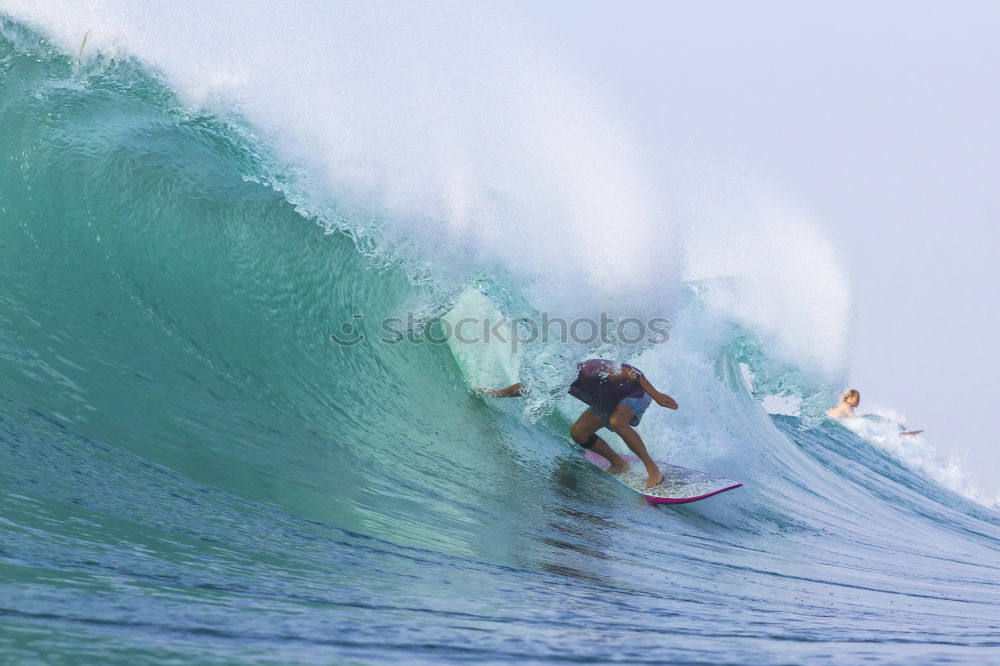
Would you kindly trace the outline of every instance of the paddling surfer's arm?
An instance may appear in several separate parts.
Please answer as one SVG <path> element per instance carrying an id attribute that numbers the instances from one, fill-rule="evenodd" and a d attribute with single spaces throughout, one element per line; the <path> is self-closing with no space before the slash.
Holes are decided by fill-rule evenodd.
<path id="1" fill-rule="evenodd" d="M 664 407 L 672 409 L 678 409 L 678 403 L 669 395 L 659 392 L 649 381 L 644 374 L 634 368 L 623 366 L 618 373 L 609 375 L 608 381 L 625 381 L 627 380 L 638 381 L 642 389 L 658 404 Z"/>

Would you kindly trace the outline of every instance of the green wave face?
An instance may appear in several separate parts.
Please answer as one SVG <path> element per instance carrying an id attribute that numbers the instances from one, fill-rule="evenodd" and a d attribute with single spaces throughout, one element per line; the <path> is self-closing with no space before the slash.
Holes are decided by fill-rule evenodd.
<path id="1" fill-rule="evenodd" d="M 469 479 L 456 487 L 470 495 L 486 492 L 479 478 L 488 473 L 463 444 L 472 432 L 498 431 L 497 423 L 470 397 L 446 346 L 428 344 L 382 345 L 378 321 L 400 313 L 420 293 L 398 269 L 373 272 L 351 238 L 341 233 L 325 234 L 268 185 L 268 168 L 236 127 L 214 117 L 187 113 L 162 84 L 131 61 L 103 61 L 83 68 L 8 21 L 2 43 L 2 122 L 0 284 L 5 397 L 14 404 L 44 412 L 68 429 L 174 471 L 191 480 L 351 528 L 363 528 L 368 510 L 392 530 L 395 503 L 409 503 L 399 529 L 420 541 L 418 523 L 440 524 L 424 512 L 434 501 L 414 489 L 416 476 L 435 486 L 443 466 L 467 465 Z M 347 321 L 368 337 L 359 345 L 341 346 L 331 339 Z M 405 478 L 411 483 L 386 496 L 369 482 Z"/>

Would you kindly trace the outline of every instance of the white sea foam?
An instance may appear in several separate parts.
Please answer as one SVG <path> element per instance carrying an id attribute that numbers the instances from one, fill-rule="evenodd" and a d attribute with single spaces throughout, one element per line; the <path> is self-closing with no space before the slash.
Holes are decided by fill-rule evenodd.
<path id="1" fill-rule="evenodd" d="M 904 416 L 891 410 L 881 409 L 854 419 L 845 419 L 841 421 L 844 426 L 879 449 L 888 453 L 910 468 L 935 481 L 942 486 L 966 498 L 989 507 L 1000 508 L 1000 495 L 991 497 L 968 478 L 962 462 L 958 457 L 942 455 L 933 445 L 927 435 L 901 436 L 907 422 Z"/>
<path id="2" fill-rule="evenodd" d="M 542 42 L 504 11 L 468 3 L 412 2 L 378 6 L 367 2 L 155 3 L 115 0 L 29 2 L 6 0 L 0 6 L 11 15 L 39 26 L 74 57 L 90 30 L 83 59 L 100 52 L 134 56 L 161 71 L 188 104 L 238 110 L 297 176 L 295 186 L 309 209 L 359 226 L 378 227 L 387 243 L 406 243 L 435 260 L 435 271 L 460 279 L 497 264 L 515 276 L 535 307 L 571 317 L 603 311 L 640 316 L 672 314 L 682 280 L 725 276 L 729 286 L 709 294 L 709 306 L 751 328 L 789 360 L 830 372 L 843 365 L 847 296 L 830 296 L 829 286 L 845 282 L 829 248 L 809 220 L 782 197 L 752 184 L 739 174 L 716 172 L 709 187 L 692 179 L 688 188 L 651 174 L 691 172 L 682 166 L 665 169 L 663 155 L 650 159 L 608 100 L 579 74 L 536 45 Z"/>

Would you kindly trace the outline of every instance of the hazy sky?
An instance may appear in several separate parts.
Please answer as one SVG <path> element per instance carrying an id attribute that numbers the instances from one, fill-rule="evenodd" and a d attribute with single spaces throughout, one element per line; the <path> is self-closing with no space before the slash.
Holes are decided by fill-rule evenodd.
<path id="1" fill-rule="evenodd" d="M 997 72 L 1000 61 L 1000 2 L 602 2 L 573 0 L 515 5 L 523 21 L 534 25 L 570 65 L 586 70 L 597 85 L 617 100 L 643 141 L 670 150 L 728 160 L 780 188 L 817 217 L 835 244 L 851 284 L 829 286 L 830 290 L 851 288 L 854 308 L 850 383 L 863 393 L 862 410 L 888 406 L 908 416 L 907 426 L 926 429 L 929 440 L 942 452 L 966 456 L 966 471 L 986 490 L 1000 493 L 1000 448 L 996 444 L 992 378 L 1000 373 L 1000 349 L 996 337 L 1000 203 L 1000 91 Z"/>

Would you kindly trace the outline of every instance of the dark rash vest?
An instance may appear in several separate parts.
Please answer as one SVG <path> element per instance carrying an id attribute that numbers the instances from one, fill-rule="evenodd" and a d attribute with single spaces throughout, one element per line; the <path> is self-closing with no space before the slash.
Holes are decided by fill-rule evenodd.
<path id="1" fill-rule="evenodd" d="M 592 407 L 607 411 L 612 411 L 620 401 L 627 397 L 641 397 L 645 393 L 638 380 L 612 381 L 608 381 L 608 377 L 617 368 L 612 361 L 603 359 L 589 359 L 578 364 L 578 376 L 569 389 L 569 394 Z M 641 375 L 641 371 L 628 364 L 622 364 L 622 368 L 635 370 Z"/>

